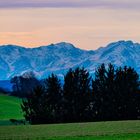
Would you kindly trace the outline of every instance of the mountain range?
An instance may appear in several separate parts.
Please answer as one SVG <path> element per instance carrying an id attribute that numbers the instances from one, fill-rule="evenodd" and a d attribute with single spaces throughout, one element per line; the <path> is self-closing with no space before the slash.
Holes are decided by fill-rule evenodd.
<path id="1" fill-rule="evenodd" d="M 92 74 L 94 74 L 95 70 L 100 64 L 104 63 L 106 64 L 111 63 L 115 65 L 116 66 L 125 66 L 123 65 L 134 67 L 136 71 L 140 74 L 140 45 L 139 43 L 135 43 L 131 41 L 117 41 L 119 42 L 115 42 L 111 43 L 105 47 L 102 47 L 96 50 L 90 50 L 90 51 L 77 48 L 73 45 L 69 43 L 63 42 L 56 44 L 52 44 L 47 46 L 43 46 L 36 48 L 27 48 L 19 46 L 13 45 L 6 45 L 0 46 L 0 80 L 8 80 L 14 76 L 17 75 L 21 75 L 25 73 L 25 72 L 29 72 L 33 71 L 38 78 L 44 78 L 53 73 L 57 74 L 59 77 L 63 77 L 66 72 L 69 68 L 84 67 Z"/>

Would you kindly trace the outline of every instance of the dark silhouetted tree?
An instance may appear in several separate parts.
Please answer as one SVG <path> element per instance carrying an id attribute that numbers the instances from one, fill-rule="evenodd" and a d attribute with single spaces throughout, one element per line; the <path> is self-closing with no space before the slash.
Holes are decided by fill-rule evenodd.
<path id="1" fill-rule="evenodd" d="M 91 78 L 89 75 L 88 71 L 83 68 L 78 68 L 74 70 L 70 69 L 66 75 L 64 81 L 64 85 L 63 89 L 65 105 L 66 117 L 66 121 L 73 122 L 80 121 L 84 121 L 89 120 L 90 116 L 91 117 L 89 112 L 90 108 L 90 92 L 91 94 L 90 86 L 90 82 Z"/>
<path id="2" fill-rule="evenodd" d="M 103 64 L 96 70 L 95 79 L 92 83 L 94 98 L 93 102 L 94 106 L 93 108 L 94 116 L 95 120 L 113 120 L 132 119 L 136 119 L 138 115 L 136 115 L 139 111 L 138 102 L 137 98 L 139 90 L 139 79 L 138 75 L 134 69 L 130 67 L 128 69 L 127 67 L 121 68 L 116 68 L 116 71 L 113 65 L 111 64 L 108 65 L 108 69 L 107 67 L 106 69 L 104 64 Z"/>
<path id="3" fill-rule="evenodd" d="M 25 100 L 25 97 L 22 101 L 21 107 L 23 111 L 25 119 L 31 124 L 38 124 L 47 123 L 46 118 L 47 120 L 47 113 L 46 115 L 47 110 L 46 112 L 47 108 L 46 103 L 44 99 L 44 88 L 40 86 L 37 86 L 32 93 L 32 94 L 29 95 Z"/>
<path id="4" fill-rule="evenodd" d="M 12 89 L 13 87 L 13 91 L 12 95 L 15 96 L 19 96 L 21 89 L 20 82 L 20 78 L 17 76 L 16 76 L 12 78 L 10 82 L 13 84 L 13 85 Z"/>
<path id="5" fill-rule="evenodd" d="M 34 74 L 32 73 L 34 72 L 27 72 L 25 73 L 21 76 L 16 76 L 11 79 L 11 83 L 13 84 L 13 91 L 12 95 L 20 97 L 25 97 L 29 95 L 27 94 L 30 94 L 35 87 L 40 85 L 40 84 L 39 80 L 36 79 Z"/>
<path id="6" fill-rule="evenodd" d="M 25 119 L 30 122 L 28 123 L 35 124 L 50 123 L 54 123 L 61 122 L 61 104 L 62 92 L 60 82 L 58 78 L 53 74 L 47 78 L 44 82 L 45 82 L 45 87 L 42 87 L 38 86 L 38 87 L 34 89 L 33 93 L 29 95 L 26 99 L 23 99 L 22 104 L 21 106 L 24 113 Z"/>
<path id="7" fill-rule="evenodd" d="M 94 98 L 93 103 L 93 111 L 94 115 L 93 115 L 95 120 L 100 120 L 104 119 L 105 103 L 106 101 L 107 103 L 106 96 L 106 69 L 104 64 L 102 64 L 102 65 L 98 67 L 95 73 L 95 80 L 92 81 L 93 94 Z"/>
<path id="8" fill-rule="evenodd" d="M 125 66 L 123 69 L 121 67 L 116 70 L 116 77 L 115 81 L 117 98 L 118 107 L 117 105 L 118 118 L 123 119 L 136 119 L 137 113 L 139 109 L 138 110 L 137 102 L 137 98 L 139 90 L 139 77 L 137 73 L 133 68 L 129 67 L 129 68 Z"/>
<path id="9" fill-rule="evenodd" d="M 49 110 L 48 114 L 50 114 L 50 118 L 49 119 L 50 123 L 55 122 L 61 122 L 62 112 L 61 113 L 62 109 L 62 92 L 61 85 L 60 81 L 56 75 L 52 74 L 52 75 L 48 77 L 45 81 L 45 90 L 47 107 L 49 109 L 48 112 Z"/>

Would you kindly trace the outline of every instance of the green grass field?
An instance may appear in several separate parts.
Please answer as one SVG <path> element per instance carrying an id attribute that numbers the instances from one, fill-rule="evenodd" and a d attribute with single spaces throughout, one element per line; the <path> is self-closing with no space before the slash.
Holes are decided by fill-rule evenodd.
<path id="1" fill-rule="evenodd" d="M 20 106 L 21 100 L 18 98 L 5 95 L 0 94 L 0 121 L 6 121 L 10 119 L 21 119 L 23 118 L 22 113 Z"/>
<path id="2" fill-rule="evenodd" d="M 97 140 L 113 140 L 117 139 L 122 140 L 140 140 L 140 121 L 116 121 L 112 122 L 102 122 L 84 123 L 80 123 L 64 124 L 60 124 L 40 125 L 36 125 L 30 126 L 32 125 L 12 126 L 1 126 L 0 129 L 0 139 L 5 140 L 48 140 Z"/>

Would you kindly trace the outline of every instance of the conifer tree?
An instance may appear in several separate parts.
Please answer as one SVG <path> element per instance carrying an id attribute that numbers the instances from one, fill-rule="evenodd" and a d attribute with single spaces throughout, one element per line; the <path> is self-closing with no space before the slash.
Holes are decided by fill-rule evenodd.
<path id="1" fill-rule="evenodd" d="M 61 113 L 62 103 L 62 92 L 61 85 L 60 81 L 56 75 L 52 74 L 52 75 L 48 77 L 45 81 L 45 93 L 46 97 L 45 97 L 47 105 L 48 111 L 49 111 L 48 114 L 50 114 L 50 122 L 60 122 L 62 121 L 60 115 L 61 117 L 62 111 Z"/>
<path id="2" fill-rule="evenodd" d="M 32 93 L 33 94 L 31 94 L 26 98 L 22 99 L 22 102 L 21 107 L 24 114 L 24 116 L 26 120 L 27 121 L 31 124 L 37 124 L 46 123 L 46 103 L 44 101 L 44 91 L 43 87 L 39 86 L 37 87 L 36 87 Z"/>
<path id="3" fill-rule="evenodd" d="M 83 68 L 78 68 L 74 70 L 70 69 L 66 75 L 64 81 L 64 89 L 63 87 L 64 93 L 65 104 L 66 116 L 66 121 L 76 122 L 77 121 L 82 121 L 90 118 L 90 116 L 88 114 L 89 109 L 90 89 L 90 81 L 91 79 L 88 72 Z"/>

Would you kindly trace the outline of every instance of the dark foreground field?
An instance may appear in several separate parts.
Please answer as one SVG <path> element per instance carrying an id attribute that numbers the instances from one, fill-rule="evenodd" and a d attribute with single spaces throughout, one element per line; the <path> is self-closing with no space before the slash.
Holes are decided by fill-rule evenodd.
<path id="1" fill-rule="evenodd" d="M 140 121 L 117 121 L 115 122 L 106 122 L 86 123 L 82 123 L 62 124 L 42 125 L 38 125 L 30 126 L 32 125 L 8 126 L 1 126 L 0 129 L 0 139 L 3 140 L 94 140 L 92 139 L 97 140 L 95 139 L 102 140 L 112 140 L 116 139 L 123 140 L 140 140 Z"/>

